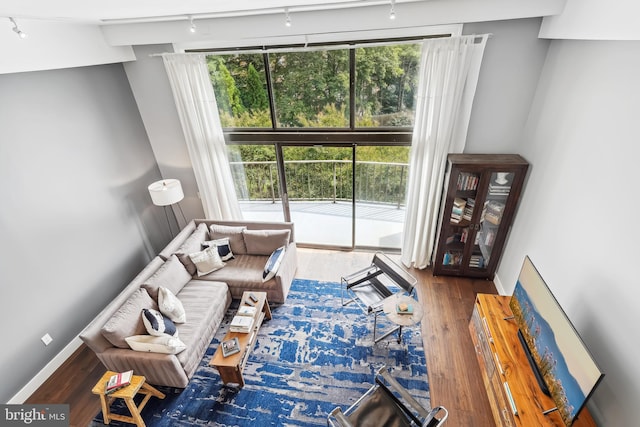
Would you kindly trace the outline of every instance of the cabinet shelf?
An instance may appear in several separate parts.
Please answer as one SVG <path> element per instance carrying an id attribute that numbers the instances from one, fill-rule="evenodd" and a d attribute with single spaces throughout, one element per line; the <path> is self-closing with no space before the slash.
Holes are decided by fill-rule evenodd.
<path id="1" fill-rule="evenodd" d="M 517 154 L 448 154 L 448 170 L 443 191 L 443 202 L 436 245 L 432 262 L 434 275 L 440 274 L 492 279 L 514 217 L 516 207 L 519 200 L 528 166 L 527 161 Z M 450 263 L 450 252 L 455 251 L 459 253 L 454 264 Z M 458 222 L 451 222 L 452 217 L 465 217 Z M 466 236 L 461 241 L 454 236 L 462 233 Z M 457 240 L 462 247 L 451 245 Z"/>

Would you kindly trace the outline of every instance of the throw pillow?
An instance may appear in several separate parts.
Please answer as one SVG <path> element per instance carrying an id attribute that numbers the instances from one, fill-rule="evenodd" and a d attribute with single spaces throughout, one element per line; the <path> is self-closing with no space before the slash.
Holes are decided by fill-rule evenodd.
<path id="1" fill-rule="evenodd" d="M 216 248 L 215 247 L 211 248 L 207 248 L 202 251 L 191 254 L 189 256 L 196 266 L 198 276 L 202 276 L 208 274 L 221 268 L 225 266 L 225 264 L 221 259 Z"/>
<path id="2" fill-rule="evenodd" d="M 222 239 L 220 238 L 228 237 L 230 241 L 230 246 L 234 254 L 245 254 L 247 253 L 242 232 L 246 230 L 246 226 L 231 226 L 216 224 L 212 224 L 209 228 L 209 235 L 211 240 Z"/>
<path id="3" fill-rule="evenodd" d="M 285 247 L 283 246 L 274 251 L 270 256 L 265 265 L 263 273 L 263 283 L 269 280 L 275 276 L 284 256 L 285 252 Z"/>
<path id="4" fill-rule="evenodd" d="M 142 309 L 142 320 L 147 331 L 150 335 L 157 336 L 167 335 L 174 336 L 178 336 L 178 332 L 174 323 L 169 318 L 165 317 L 158 311 L 154 309 Z"/>
<path id="5" fill-rule="evenodd" d="M 135 351 L 168 354 L 177 354 L 183 351 L 187 346 L 179 339 L 175 337 L 166 335 L 161 336 L 143 335 L 136 335 L 124 338 L 133 351 Z"/>
<path id="6" fill-rule="evenodd" d="M 204 223 L 200 223 L 194 231 L 184 242 L 178 249 L 175 254 L 187 270 L 192 277 L 196 273 L 196 265 L 190 260 L 189 254 L 201 250 L 202 241 L 203 242 L 208 239 L 208 226 Z"/>
<path id="7" fill-rule="evenodd" d="M 148 279 L 140 286 L 146 289 L 151 297 L 156 301 L 158 300 L 158 289 L 162 286 L 170 290 L 176 295 L 192 278 L 189 273 L 178 259 L 176 255 L 174 254 Z"/>
<path id="8" fill-rule="evenodd" d="M 160 287 L 158 291 L 158 308 L 161 313 L 176 323 L 186 323 L 186 313 L 182 303 L 170 290 L 164 287 Z"/>
<path id="9" fill-rule="evenodd" d="M 257 255 L 269 255 L 274 251 L 280 247 L 288 245 L 290 236 L 290 230 L 286 229 L 284 230 L 245 230 L 243 234 L 248 254 Z"/>
<path id="10" fill-rule="evenodd" d="M 104 325 L 101 329 L 102 335 L 115 346 L 121 348 L 128 349 L 129 347 L 125 339 L 128 336 L 140 334 L 144 334 L 146 330 L 140 315 L 142 309 L 149 308 L 157 308 L 156 304 L 144 289 L 137 289 L 122 305 Z"/>
<path id="11" fill-rule="evenodd" d="M 219 239 L 206 241 L 202 243 L 203 248 L 206 248 L 215 246 L 217 249 L 222 261 L 227 261 L 235 258 L 232 251 L 228 237 Z"/>

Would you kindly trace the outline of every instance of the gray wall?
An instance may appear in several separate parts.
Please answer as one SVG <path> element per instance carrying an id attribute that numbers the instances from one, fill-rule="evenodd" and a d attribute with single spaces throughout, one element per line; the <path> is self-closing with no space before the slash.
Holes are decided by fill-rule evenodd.
<path id="1" fill-rule="evenodd" d="M 3 322 L 3 344 L 0 354 L 0 402 L 6 402 L 26 384 L 79 333 L 104 306 L 170 238 L 164 213 L 152 204 L 146 187 L 160 175 L 122 66 L 118 64 L 66 70 L 0 75 L 0 182 L 4 183 L 0 219 L 0 306 Z M 47 347 L 39 340 L 46 333 L 50 333 L 54 341 Z"/>
<path id="2" fill-rule="evenodd" d="M 527 119 L 550 42 L 537 38 L 541 22 L 541 18 L 515 20 L 465 24 L 463 28 L 463 34 L 492 34 L 486 45 L 471 116 L 469 126 L 465 152 L 470 153 L 496 153 L 519 152 L 522 131 Z"/>
<path id="3" fill-rule="evenodd" d="M 602 427 L 625 427 L 638 424 L 638 403 L 640 399 L 640 367 L 637 361 L 640 350 L 637 328 L 640 318 L 637 266 L 639 261 L 640 228 L 635 224 L 638 201 L 638 119 L 640 110 L 640 42 L 552 41 L 530 114 L 518 150 L 532 165 L 519 210 L 497 274 L 507 294 L 511 294 L 525 255 L 529 255 L 607 376 L 593 395 L 592 410 Z"/>

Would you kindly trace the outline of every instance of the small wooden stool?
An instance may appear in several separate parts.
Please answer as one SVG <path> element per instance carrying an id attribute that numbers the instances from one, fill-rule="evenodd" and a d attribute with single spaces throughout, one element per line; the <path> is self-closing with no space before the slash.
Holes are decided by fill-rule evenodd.
<path id="1" fill-rule="evenodd" d="M 107 371 L 92 389 L 92 392 L 100 397 L 104 422 L 105 424 L 109 424 L 112 419 L 134 424 L 140 427 L 145 427 L 145 424 L 140 414 L 140 412 L 144 407 L 152 396 L 164 399 L 165 395 L 150 385 L 145 383 L 145 377 L 141 376 L 133 375 L 129 385 L 114 392 L 108 395 L 105 394 L 105 386 L 110 377 L 117 372 Z M 132 416 L 119 415 L 111 413 L 110 408 L 111 404 L 116 398 L 120 398 L 124 400 Z M 134 403 L 134 398 L 138 393 L 146 395 L 138 406 Z"/>

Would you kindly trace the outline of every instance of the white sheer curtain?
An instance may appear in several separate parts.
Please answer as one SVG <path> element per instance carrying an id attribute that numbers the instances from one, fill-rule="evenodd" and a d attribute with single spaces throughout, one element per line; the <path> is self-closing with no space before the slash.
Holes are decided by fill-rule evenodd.
<path id="1" fill-rule="evenodd" d="M 241 219 L 242 215 L 236 195 L 230 168 L 227 157 L 227 153 L 213 88 L 210 80 L 205 56 L 189 54 L 166 54 L 162 56 L 187 144 L 206 218 L 225 220 Z"/>
<path id="2" fill-rule="evenodd" d="M 407 185 L 407 203 L 404 228 L 401 260 L 407 267 L 426 268 L 430 263 L 435 241 L 447 158 L 447 153 L 461 153 L 464 148 L 472 104 L 487 36 L 467 36 L 428 40 L 423 43 L 420 70 L 420 77 L 416 108 L 416 116 L 410 158 L 410 170 Z"/>

